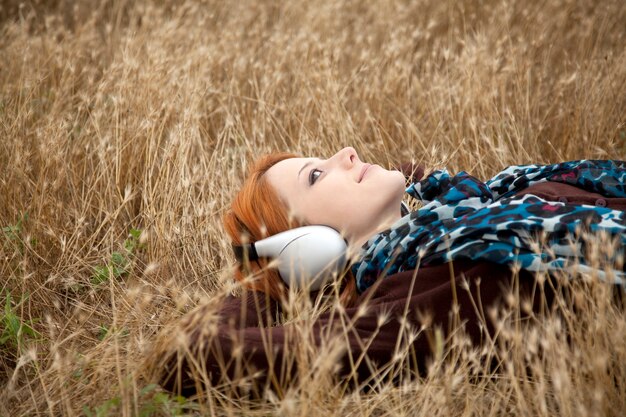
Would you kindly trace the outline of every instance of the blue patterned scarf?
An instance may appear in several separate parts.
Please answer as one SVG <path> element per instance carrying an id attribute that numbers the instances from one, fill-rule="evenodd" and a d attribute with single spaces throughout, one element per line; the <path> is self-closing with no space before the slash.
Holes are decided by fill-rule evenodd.
<path id="1" fill-rule="evenodd" d="M 389 229 L 375 235 L 363 246 L 361 256 L 351 268 L 356 278 L 358 291 L 363 292 L 381 276 L 414 269 L 420 265 L 439 264 L 458 259 L 482 260 L 503 264 L 516 264 L 527 270 L 538 272 L 563 271 L 575 266 L 578 271 L 590 271 L 585 262 L 587 245 L 580 237 L 581 231 L 596 233 L 603 230 L 618 240 L 618 248 L 610 262 L 624 255 L 623 248 L 626 241 L 626 212 L 602 207 L 547 201 L 530 194 L 519 197 L 512 196 L 530 185 L 546 181 L 566 183 L 608 197 L 626 197 L 626 161 L 581 160 L 548 165 L 533 165 L 511 166 L 484 183 L 463 171 L 452 177 L 444 170 L 435 171 L 422 180 L 409 186 L 406 190 L 411 196 L 424 202 L 426 206 L 403 217 Z M 626 282 L 623 270 L 613 270 L 611 278 L 614 282 L 622 284 Z M 544 243 L 539 250 L 537 243 L 540 234 Z M 605 271 L 596 271 L 601 278 L 607 279 Z"/>

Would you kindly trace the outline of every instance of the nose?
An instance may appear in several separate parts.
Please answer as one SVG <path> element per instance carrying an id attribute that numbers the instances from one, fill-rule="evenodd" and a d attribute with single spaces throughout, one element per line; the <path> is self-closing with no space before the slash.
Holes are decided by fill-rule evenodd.
<path id="1" fill-rule="evenodd" d="M 356 151 L 353 147 L 345 147 L 332 156 L 333 157 L 329 158 L 342 167 L 349 169 L 353 167 L 359 160 L 358 155 Z"/>

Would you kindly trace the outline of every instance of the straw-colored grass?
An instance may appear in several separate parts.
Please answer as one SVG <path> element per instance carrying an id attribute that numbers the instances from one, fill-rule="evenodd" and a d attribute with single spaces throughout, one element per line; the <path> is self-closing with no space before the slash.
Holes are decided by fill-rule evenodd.
<path id="1" fill-rule="evenodd" d="M 345 146 L 354 146 L 362 159 L 386 165 L 413 160 L 434 169 L 444 166 L 486 178 L 508 165 L 587 158 L 625 158 L 626 146 L 626 4 L 621 0 L 469 1 L 260 1 L 6 1 L 0 3 L 0 240 L 0 416 L 52 415 L 177 415 L 177 398 L 148 384 L 142 365 L 161 328 L 228 290 L 233 259 L 219 220 L 253 159 L 261 153 L 284 150 L 326 157 Z M 299 370 L 317 369 L 281 392 L 270 391 L 256 401 L 215 390 L 185 401 L 187 413 L 230 415 L 543 415 L 623 415 L 626 405 L 626 313 L 608 300 L 607 287 L 588 282 L 575 287 L 556 315 L 536 318 L 528 328 L 515 323 L 515 311 L 525 307 L 511 299 L 509 313 L 493 313 L 502 331 L 494 346 L 470 348 L 459 337 L 437 351 L 430 375 L 398 385 L 382 384 L 369 392 L 347 391 L 331 375 L 333 356 L 307 351 L 298 353 Z M 485 378 L 485 358 L 502 360 L 502 370 Z"/>

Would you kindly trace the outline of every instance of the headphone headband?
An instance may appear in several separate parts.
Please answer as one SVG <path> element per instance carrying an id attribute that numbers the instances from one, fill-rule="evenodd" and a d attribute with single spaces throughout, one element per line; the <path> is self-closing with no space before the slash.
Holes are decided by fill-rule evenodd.
<path id="1" fill-rule="evenodd" d="M 250 244 L 238 245 L 232 245 L 233 250 L 236 258 L 239 263 L 243 263 L 246 256 L 249 261 L 255 261 L 259 259 L 254 243 Z"/>

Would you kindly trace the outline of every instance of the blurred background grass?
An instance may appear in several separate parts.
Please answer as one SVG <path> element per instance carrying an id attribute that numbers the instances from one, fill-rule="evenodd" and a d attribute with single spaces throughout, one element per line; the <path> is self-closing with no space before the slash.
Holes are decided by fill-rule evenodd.
<path id="1" fill-rule="evenodd" d="M 231 255 L 219 219 L 242 179 L 249 163 L 261 153 L 286 150 L 326 158 L 345 145 L 355 147 L 363 160 L 388 166 L 403 161 L 467 171 L 484 179 L 509 164 L 545 163 L 584 158 L 622 158 L 626 155 L 626 8 L 623 0 L 595 1 L 338 1 L 76 1 L 5 1 L 0 4 L 0 301 L 4 309 L 0 322 L 0 415 L 71 415 L 95 413 L 118 415 L 177 414 L 178 400 L 141 380 L 137 368 L 160 327 L 208 300 L 230 280 Z M 585 415 L 594 411 L 612 414 L 624 400 L 626 365 L 621 361 L 600 391 L 582 370 L 586 355 L 619 359 L 609 342 L 626 336 L 624 316 L 597 315 L 597 307 L 588 308 L 608 351 L 587 343 L 580 358 L 563 375 L 571 392 L 560 394 L 514 372 L 493 388 L 497 394 L 466 381 L 459 382 L 476 401 L 440 405 L 441 390 L 457 376 L 447 373 L 435 382 L 417 382 L 402 392 L 372 394 L 371 399 L 326 397 L 309 413 L 326 415 L 343 400 L 339 413 L 384 415 L 397 400 L 397 413 L 415 414 L 422 404 L 429 412 Z M 290 401 L 279 399 L 259 408 L 264 413 L 301 414 L 303 397 L 296 393 Z M 256 405 L 204 399 L 224 414 L 250 413 Z M 544 395 L 543 408 L 526 407 L 524 395 Z M 529 384 L 519 388 L 515 382 L 521 378 Z"/>

